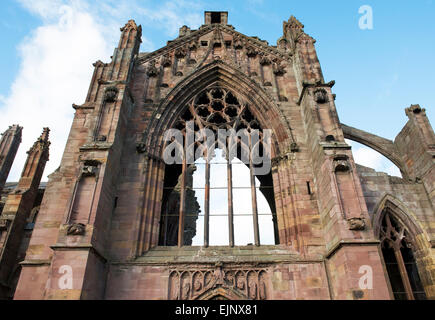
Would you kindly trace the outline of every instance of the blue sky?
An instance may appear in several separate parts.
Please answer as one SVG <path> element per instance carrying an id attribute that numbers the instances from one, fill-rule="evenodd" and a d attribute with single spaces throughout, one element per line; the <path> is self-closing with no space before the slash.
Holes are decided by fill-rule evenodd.
<path id="1" fill-rule="evenodd" d="M 58 168 L 73 116 L 72 102 L 79 104 L 84 101 L 92 72 L 92 63 L 99 59 L 108 62 L 119 37 L 119 29 L 130 17 L 143 26 L 142 52 L 158 49 L 177 36 L 178 28 L 185 24 L 194 29 L 203 24 L 203 10 L 224 10 L 229 12 L 229 22 L 240 32 L 266 40 L 273 46 L 282 34 L 282 22 L 294 14 L 305 26 L 305 31 L 317 40 L 316 47 L 326 81 L 336 80 L 333 90 L 337 95 L 336 105 L 341 122 L 392 139 L 408 121 L 403 110 L 411 104 L 418 103 L 426 109 L 432 124 L 435 118 L 435 77 L 435 24 L 433 20 L 435 9 L 435 0 L 405 1 L 356 1 L 276 1 L 250 0 L 228 1 L 202 1 L 180 0 L 176 1 L 68 0 L 3 0 L 0 15 L 0 35 L 2 42 L 0 65 L 2 72 L 0 79 L 0 132 L 13 122 L 24 126 L 23 140 L 8 181 L 18 180 L 28 150 L 45 125 L 51 128 L 52 143 L 50 160 L 44 177 Z M 389 162 L 382 159 L 377 153 L 353 143 L 356 161 L 390 173 L 396 173 Z M 374 30 L 361 30 L 358 26 L 360 15 L 357 10 L 364 4 L 373 7 Z"/>

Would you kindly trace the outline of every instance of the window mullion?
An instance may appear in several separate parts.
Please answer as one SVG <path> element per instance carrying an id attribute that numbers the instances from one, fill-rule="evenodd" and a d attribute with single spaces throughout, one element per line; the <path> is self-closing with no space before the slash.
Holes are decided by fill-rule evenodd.
<path id="1" fill-rule="evenodd" d="M 182 164 L 181 183 L 180 200 L 179 217 L 178 238 L 178 247 L 182 247 L 184 244 L 184 231 L 185 213 L 186 191 L 186 169 L 187 165 L 186 162 L 186 158 L 184 155 Z"/>
<path id="2" fill-rule="evenodd" d="M 204 246 L 207 247 L 209 246 L 209 217 L 210 211 L 209 213 L 210 207 L 210 163 L 207 155 L 205 170 L 205 184 L 204 205 Z"/>
<path id="3" fill-rule="evenodd" d="M 228 184 L 227 182 L 228 192 L 228 210 L 229 232 L 229 243 L 231 247 L 234 247 L 234 233 L 233 212 L 233 203 L 232 182 L 232 166 L 231 161 L 227 156 L 227 178 Z"/>
<path id="4" fill-rule="evenodd" d="M 250 172 L 251 193 L 252 203 L 253 220 L 254 226 L 254 237 L 255 245 L 258 246 L 260 245 L 259 230 L 258 217 L 257 200 L 255 183 L 255 179 L 253 167 L 252 154 L 252 147 L 251 134 L 249 134 L 249 158 L 250 166 L 249 164 Z"/>
<path id="5" fill-rule="evenodd" d="M 398 265 L 403 284 L 404 284 L 405 289 L 408 300 L 414 300 L 414 297 L 411 285 L 408 276 L 404 261 L 400 250 L 401 249 L 394 246 L 394 251 Z"/>

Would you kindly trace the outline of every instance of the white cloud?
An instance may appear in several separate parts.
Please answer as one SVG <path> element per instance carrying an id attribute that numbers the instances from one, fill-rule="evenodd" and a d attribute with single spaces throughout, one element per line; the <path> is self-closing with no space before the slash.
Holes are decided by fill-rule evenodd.
<path id="1" fill-rule="evenodd" d="M 92 63 L 99 59 L 108 59 L 112 50 L 102 33 L 103 27 L 95 22 L 90 14 L 80 9 L 76 2 L 72 5 L 67 5 L 57 1 L 27 1 L 21 0 L 22 5 L 33 13 L 50 20 L 31 32 L 24 40 L 19 47 L 21 62 L 18 74 L 12 85 L 10 95 L 0 100 L 2 117 L 2 130 L 6 129 L 9 124 L 19 124 L 24 127 L 23 132 L 23 138 L 8 180 L 15 181 L 19 179 L 26 157 L 26 152 L 41 133 L 43 127 L 51 127 L 50 139 L 52 143 L 50 149 L 50 160 L 47 164 L 43 180 L 59 166 L 73 116 L 72 103 L 82 103 L 86 95 L 92 73 Z"/>
<path id="2" fill-rule="evenodd" d="M 98 60 L 109 62 L 120 35 L 119 28 L 132 17 L 136 17 L 138 23 L 152 24 L 155 29 L 157 21 L 162 30 L 162 34 L 176 35 L 179 27 L 190 21 L 199 26 L 201 19 L 199 14 L 186 14 L 188 10 L 200 9 L 200 3 L 192 1 L 168 1 L 158 5 L 148 2 L 101 0 L 17 0 L 25 10 L 41 19 L 41 25 L 30 32 L 18 48 L 21 60 L 19 71 L 12 85 L 8 96 L 0 96 L 1 131 L 5 131 L 10 124 L 18 124 L 23 126 L 23 139 L 7 181 L 18 181 L 26 158 L 26 152 L 41 133 L 43 127 L 51 127 L 50 139 L 52 143 L 50 149 L 50 160 L 47 164 L 43 180 L 59 166 L 71 125 L 74 112 L 72 103 L 81 104 L 85 99 L 93 70 L 92 63 Z M 142 37 L 141 51 L 155 50 L 153 43 L 146 36 L 145 31 Z"/>
<path id="3" fill-rule="evenodd" d="M 136 11 L 148 19 L 143 23 L 160 23 L 165 29 L 167 34 L 171 36 L 176 36 L 180 27 L 184 25 L 187 25 L 193 29 L 199 27 L 204 19 L 201 14 L 194 12 L 200 10 L 202 6 L 201 2 L 195 1 L 177 0 L 179 1 L 166 1 L 162 6 L 158 7 L 149 8 L 137 6 Z"/>
<path id="4" fill-rule="evenodd" d="M 372 168 L 380 172 L 384 172 L 390 175 L 395 176 L 401 177 L 400 170 L 392 162 L 382 155 L 376 151 L 370 148 L 364 146 L 358 143 L 348 140 L 345 141 L 352 146 L 352 151 L 354 158 L 355 162 L 361 165 Z"/>

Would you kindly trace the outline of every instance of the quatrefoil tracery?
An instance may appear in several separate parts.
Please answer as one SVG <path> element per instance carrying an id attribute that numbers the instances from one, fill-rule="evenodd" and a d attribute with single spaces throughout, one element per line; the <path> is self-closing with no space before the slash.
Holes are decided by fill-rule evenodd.
<path id="1" fill-rule="evenodd" d="M 249 109 L 249 105 L 236 97 L 231 91 L 220 87 L 210 87 L 196 96 L 187 104 L 185 109 L 174 123 L 173 127 L 181 131 L 185 136 L 187 124 L 190 120 L 194 122 L 194 131 L 197 132 L 202 129 L 210 129 L 215 135 L 215 140 L 218 141 L 217 133 L 219 129 L 224 129 L 228 130 L 233 129 L 237 133 L 240 129 L 245 129 L 250 133 L 257 129 L 259 141 L 251 147 L 254 148 L 260 147 L 262 149 L 263 132 L 259 122 L 254 116 Z M 245 145 L 238 136 L 237 143 L 243 148 L 249 149 L 249 146 Z"/>

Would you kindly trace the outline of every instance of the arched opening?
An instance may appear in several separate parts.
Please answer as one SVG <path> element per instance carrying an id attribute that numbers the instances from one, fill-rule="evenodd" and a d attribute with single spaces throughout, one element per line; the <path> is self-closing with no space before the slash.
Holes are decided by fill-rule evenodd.
<path id="1" fill-rule="evenodd" d="M 166 164 L 164 187 L 160 225 L 159 245 L 166 246 L 184 245 L 207 246 L 230 245 L 228 246 L 271 244 L 279 243 L 278 237 L 271 171 L 263 172 L 255 169 L 263 168 L 264 164 L 255 160 L 262 159 L 270 162 L 270 151 L 266 145 L 265 135 L 258 121 L 251 112 L 248 104 L 243 102 L 230 90 L 215 86 L 205 90 L 192 99 L 172 126 L 181 133 L 182 139 L 178 142 L 173 136 L 166 148 L 172 147 L 171 152 L 164 153 L 169 157 L 176 158 L 175 152 L 180 152 L 185 156 L 177 158 L 183 163 Z M 199 132 L 207 134 L 200 139 L 189 139 L 189 129 L 195 132 L 197 138 Z M 194 156 L 194 163 L 189 163 L 188 148 Z"/>
<path id="2" fill-rule="evenodd" d="M 395 300 L 425 300 L 426 296 L 419 274 L 413 250 L 415 245 L 412 237 L 405 225 L 398 219 L 394 215 L 390 209 L 386 208 L 383 212 L 383 217 L 379 229 L 379 233 L 382 251 Z"/>
<path id="3" fill-rule="evenodd" d="M 346 139 L 346 142 L 352 146 L 352 153 L 356 164 L 368 167 L 374 169 L 379 172 L 384 172 L 391 176 L 403 177 L 399 167 L 395 164 L 389 159 L 374 149 L 373 149 L 355 141 Z"/>

